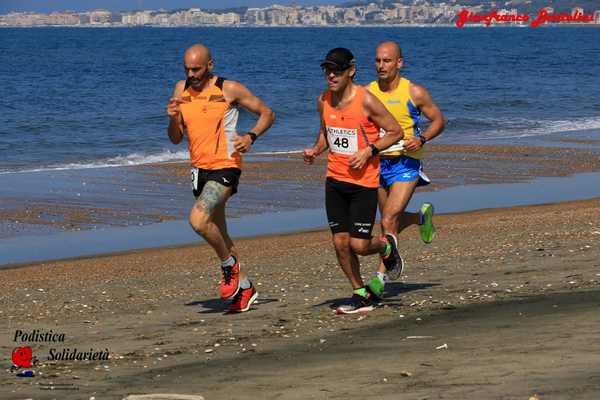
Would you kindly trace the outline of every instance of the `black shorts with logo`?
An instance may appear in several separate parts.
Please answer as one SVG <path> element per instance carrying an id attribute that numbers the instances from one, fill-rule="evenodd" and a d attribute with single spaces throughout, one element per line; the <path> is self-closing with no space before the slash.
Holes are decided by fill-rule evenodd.
<path id="1" fill-rule="evenodd" d="M 349 232 L 351 237 L 366 239 L 370 239 L 377 211 L 377 188 L 371 188 L 340 181 L 331 178 L 327 178 L 325 187 L 326 207 L 328 222 L 332 233 Z"/>
<path id="2" fill-rule="evenodd" d="M 241 170 L 237 168 L 229 168 L 213 170 L 201 169 L 192 166 L 191 172 L 192 178 L 192 185 L 193 193 L 196 198 L 201 194 L 205 184 L 209 181 L 214 181 L 226 187 L 232 187 L 232 195 L 236 193 L 241 174 Z"/>

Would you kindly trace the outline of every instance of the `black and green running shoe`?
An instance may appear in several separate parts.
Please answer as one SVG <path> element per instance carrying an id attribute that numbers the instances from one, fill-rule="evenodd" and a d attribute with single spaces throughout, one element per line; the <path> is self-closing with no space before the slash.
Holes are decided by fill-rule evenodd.
<path id="1" fill-rule="evenodd" d="M 371 311 L 375 309 L 375 305 L 369 298 L 361 296 L 361 295 L 354 293 L 348 302 L 339 306 L 335 310 L 336 314 L 346 314 L 365 313 Z"/>
<path id="2" fill-rule="evenodd" d="M 427 244 L 431 243 L 434 238 L 436 234 L 436 230 L 433 224 L 433 220 L 434 208 L 431 203 L 423 203 L 421 207 L 419 212 L 420 218 L 420 222 L 419 226 L 420 236 L 422 241 Z"/>
<path id="3" fill-rule="evenodd" d="M 401 275 L 404 267 L 404 261 L 401 256 L 398 250 L 397 240 L 395 236 L 390 234 L 385 234 L 384 239 L 391 247 L 390 253 L 386 256 L 381 255 L 382 261 L 386 269 L 387 274 L 390 280 L 394 280 L 398 279 Z"/>

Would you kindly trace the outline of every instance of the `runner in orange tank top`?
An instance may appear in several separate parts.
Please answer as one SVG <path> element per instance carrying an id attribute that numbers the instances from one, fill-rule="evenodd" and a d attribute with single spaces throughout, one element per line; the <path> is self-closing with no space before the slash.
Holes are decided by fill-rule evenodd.
<path id="1" fill-rule="evenodd" d="M 347 48 L 337 48 L 330 51 L 321 65 L 329 88 L 318 98 L 318 107 L 321 118 L 321 126 L 318 138 L 314 146 L 304 150 L 304 162 L 311 165 L 318 155 L 329 149 L 328 157 L 326 187 L 326 211 L 338 260 L 353 289 L 353 295 L 349 302 L 336 308 L 337 313 L 354 313 L 371 311 L 375 305 L 361 278 L 358 255 L 380 254 L 384 263 L 389 270 L 401 268 L 401 258 L 398 252 L 395 236 L 390 232 L 384 232 L 384 236 L 378 238 L 371 235 L 377 208 L 377 188 L 379 184 L 379 152 L 403 138 L 402 128 L 379 100 L 365 89 L 352 81 L 356 71 L 354 56 Z M 379 128 L 385 129 L 386 134 L 379 139 Z"/>
<path id="2" fill-rule="evenodd" d="M 184 56 L 184 65 L 187 79 L 178 82 L 166 109 L 170 118 L 168 133 L 171 143 L 178 144 L 187 136 L 192 168 L 193 194 L 197 199 L 190 213 L 189 222 L 193 229 L 209 243 L 220 259 L 223 276 L 220 285 L 220 297 L 225 300 L 232 299 L 229 312 L 242 312 L 248 310 L 257 297 L 256 290 L 240 267 L 234 245 L 227 231 L 225 216 L 226 201 L 236 192 L 242 165 L 242 155 L 250 150 L 254 141 L 272 125 L 275 117 L 271 109 L 239 82 L 212 75 L 214 63 L 209 50 L 200 43 L 187 49 Z M 243 136 L 238 136 L 236 129 L 239 106 L 259 116 L 252 130 Z"/>

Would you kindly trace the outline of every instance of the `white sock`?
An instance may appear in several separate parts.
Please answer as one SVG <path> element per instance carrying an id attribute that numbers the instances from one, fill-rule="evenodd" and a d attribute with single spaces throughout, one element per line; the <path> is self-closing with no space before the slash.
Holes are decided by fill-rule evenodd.
<path id="1" fill-rule="evenodd" d="M 232 254 L 229 258 L 224 261 L 222 261 L 221 266 L 224 267 L 233 267 L 235 264 L 236 260 L 234 256 Z"/>
<path id="2" fill-rule="evenodd" d="M 246 277 L 242 279 L 241 278 L 239 284 L 241 289 L 247 289 L 251 287 L 252 285 L 248 278 Z"/>
<path id="3" fill-rule="evenodd" d="M 375 275 L 380 281 L 384 286 L 387 281 L 388 281 L 388 277 L 386 273 L 377 271 Z"/>

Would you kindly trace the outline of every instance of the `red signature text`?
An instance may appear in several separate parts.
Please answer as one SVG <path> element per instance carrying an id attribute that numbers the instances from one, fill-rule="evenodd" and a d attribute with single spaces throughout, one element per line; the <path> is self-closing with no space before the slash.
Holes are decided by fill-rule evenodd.
<path id="1" fill-rule="evenodd" d="M 477 14 L 467 9 L 463 9 L 457 15 L 455 23 L 457 27 L 463 27 L 466 23 L 484 24 L 489 27 L 492 23 L 523 23 L 530 22 L 530 27 L 537 27 L 546 23 L 587 23 L 594 22 L 594 18 L 593 14 L 586 14 L 578 10 L 570 14 L 566 12 L 560 13 L 550 13 L 545 9 L 541 9 L 534 20 L 528 14 L 512 14 L 498 13 L 496 9 L 486 13 Z"/>
<path id="2" fill-rule="evenodd" d="M 495 10 L 493 10 L 487 14 L 478 14 L 474 13 L 467 9 L 463 9 L 458 13 L 456 23 L 456 27 L 463 27 L 467 23 L 485 23 L 486 26 L 490 26 L 492 22 L 529 22 L 529 15 L 511 14 L 500 14 Z"/>

